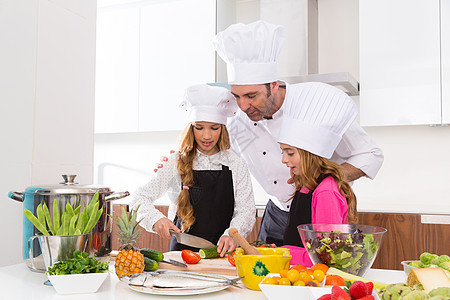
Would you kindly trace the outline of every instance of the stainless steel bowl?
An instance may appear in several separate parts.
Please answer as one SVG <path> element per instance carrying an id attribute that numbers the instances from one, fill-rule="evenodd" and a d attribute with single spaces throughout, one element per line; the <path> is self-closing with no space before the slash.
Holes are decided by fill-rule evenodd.
<path id="1" fill-rule="evenodd" d="M 103 212 L 97 224 L 89 235 L 85 251 L 100 257 L 107 254 L 111 251 L 112 222 L 109 216 L 112 215 L 112 200 L 120 199 L 129 195 L 128 191 L 122 192 L 114 192 L 108 187 L 97 185 L 80 185 L 74 182 L 76 175 L 62 175 L 64 181 L 57 185 L 44 185 L 28 187 L 24 192 L 20 192 L 12 191 L 7 195 L 12 199 L 23 203 L 25 208 L 29 210 L 34 214 L 39 203 L 45 203 L 51 212 L 53 209 L 53 205 L 58 205 L 60 213 L 64 211 L 66 204 L 69 203 L 74 207 L 81 205 L 82 210 L 89 203 L 95 193 L 99 192 L 99 208 L 103 206 Z M 28 242 L 31 237 L 39 234 L 39 232 L 31 222 L 25 217 L 23 217 L 24 222 L 23 241 L 23 257 L 26 264 L 32 271 L 46 272 L 41 250 L 37 238 L 32 242 L 35 244 L 30 247 Z M 33 249 L 30 256 L 30 248 Z"/>

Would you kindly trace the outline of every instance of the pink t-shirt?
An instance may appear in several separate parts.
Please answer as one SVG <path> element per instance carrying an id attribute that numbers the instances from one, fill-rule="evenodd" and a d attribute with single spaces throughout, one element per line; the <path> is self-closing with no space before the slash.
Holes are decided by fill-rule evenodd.
<path id="1" fill-rule="evenodd" d="M 340 194 L 338 187 L 335 181 L 332 177 L 327 177 L 319 184 L 312 194 L 311 221 L 312 224 L 328 223 L 341 224 L 347 223 L 348 204 L 345 197 Z M 305 249 L 297 246 L 286 245 L 282 248 L 289 248 L 292 256 L 291 265 L 296 264 L 300 264 L 309 267 L 313 265 Z M 310 191 L 306 188 L 302 186 L 301 193 L 307 193 Z"/>

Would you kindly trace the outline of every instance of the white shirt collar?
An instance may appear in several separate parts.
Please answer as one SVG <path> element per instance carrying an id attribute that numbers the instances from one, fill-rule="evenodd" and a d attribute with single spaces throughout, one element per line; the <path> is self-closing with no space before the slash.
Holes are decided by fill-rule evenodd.
<path id="1" fill-rule="evenodd" d="M 203 153 L 197 149 L 196 158 L 200 160 L 205 160 L 209 161 L 209 163 L 217 165 L 227 165 L 228 167 L 228 158 L 226 154 L 226 151 L 219 151 L 218 153 L 211 155 L 207 155 Z"/>
<path id="2" fill-rule="evenodd" d="M 285 102 L 283 98 L 283 103 L 279 109 L 280 110 L 278 110 L 273 114 L 272 118 L 274 119 L 278 119 L 282 117 L 283 116 L 283 112 L 285 104 Z M 286 90 L 285 97 L 285 99 L 288 92 L 288 88 L 289 84 L 286 83 L 285 91 Z"/>

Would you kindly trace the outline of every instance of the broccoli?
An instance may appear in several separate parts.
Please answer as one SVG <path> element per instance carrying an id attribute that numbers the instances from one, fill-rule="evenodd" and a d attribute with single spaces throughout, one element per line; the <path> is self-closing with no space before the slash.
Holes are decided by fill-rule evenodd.
<path id="1" fill-rule="evenodd" d="M 441 255 L 439 256 L 435 254 L 431 254 L 427 252 L 425 252 L 420 255 L 420 261 L 414 261 L 408 264 L 414 267 L 421 268 L 428 268 L 439 267 L 450 271 L 450 256 L 446 255 Z"/>
<path id="2" fill-rule="evenodd" d="M 435 255 L 437 256 L 433 258 L 429 264 L 432 265 L 438 265 L 440 263 L 439 256 Z"/>
<path id="3" fill-rule="evenodd" d="M 438 265 L 440 267 L 443 269 L 446 269 L 444 270 L 450 271 L 450 261 L 445 261 L 447 262 L 443 262 Z"/>
<path id="4" fill-rule="evenodd" d="M 413 261 L 409 263 L 410 266 L 418 268 L 423 268 L 424 266 L 422 262 L 420 261 Z"/>
<path id="5" fill-rule="evenodd" d="M 427 252 L 425 252 L 420 255 L 420 261 L 425 265 L 431 264 L 432 260 L 439 257 L 435 254 L 431 254 Z"/>
<path id="6" fill-rule="evenodd" d="M 450 256 L 446 255 L 440 255 L 439 258 L 439 264 L 442 263 L 446 262 L 450 262 Z"/>

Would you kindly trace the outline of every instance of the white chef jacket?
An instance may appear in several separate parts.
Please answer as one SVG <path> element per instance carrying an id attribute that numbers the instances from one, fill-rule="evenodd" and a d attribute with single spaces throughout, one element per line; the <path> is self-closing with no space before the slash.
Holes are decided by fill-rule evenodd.
<path id="1" fill-rule="evenodd" d="M 208 156 L 197 150 L 193 165 L 193 170 L 222 170 L 222 165 L 228 166 L 232 173 L 232 179 L 235 199 L 234 210 L 230 226 L 236 228 L 241 235 L 245 237 L 251 233 L 255 222 L 256 210 L 250 174 L 248 170 L 246 162 L 232 151 L 221 151 L 213 155 Z M 156 209 L 153 203 L 167 192 L 170 200 L 168 215 L 169 220 L 174 220 L 177 209 L 177 201 L 179 193 L 182 188 L 181 178 L 177 170 L 177 153 L 170 156 L 159 171 L 153 174 L 149 182 L 136 190 L 131 202 L 131 207 L 134 208 L 141 205 L 138 211 L 137 221 L 142 219 L 140 225 L 149 232 L 153 232 L 153 225 L 160 219 L 166 216 Z M 228 234 L 227 228 L 223 234 Z"/>
<path id="2" fill-rule="evenodd" d="M 286 182 L 291 177 L 289 169 L 281 162 L 282 158 L 282 153 L 279 143 L 277 142 L 281 126 L 283 114 L 283 105 L 269 120 L 263 119 L 257 122 L 250 120 L 246 114 L 239 109 L 236 116 L 229 120 L 227 127 L 230 134 L 230 138 L 232 145 L 232 150 L 241 155 L 245 160 L 251 173 L 264 189 L 271 197 L 270 199 L 281 209 L 285 211 L 289 211 L 290 204 L 289 200 L 295 191 L 295 186 Z M 355 120 L 344 134 L 342 140 L 338 145 L 330 160 L 342 165 L 346 162 L 363 171 L 369 178 L 373 179 L 381 167 L 384 157 L 382 151 Z M 287 90 L 292 85 L 287 85 Z"/>

